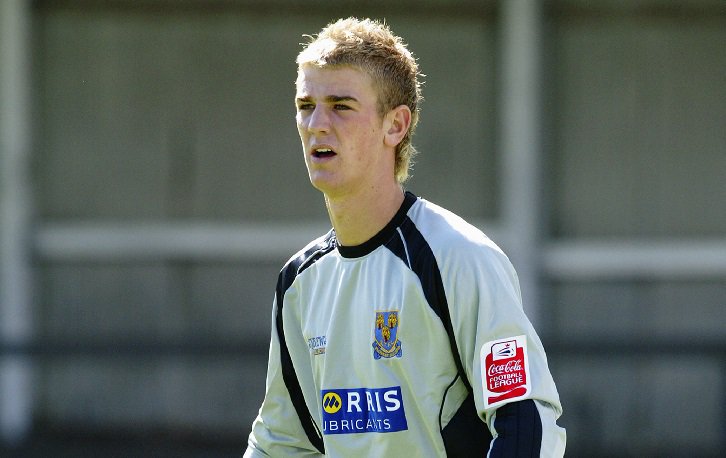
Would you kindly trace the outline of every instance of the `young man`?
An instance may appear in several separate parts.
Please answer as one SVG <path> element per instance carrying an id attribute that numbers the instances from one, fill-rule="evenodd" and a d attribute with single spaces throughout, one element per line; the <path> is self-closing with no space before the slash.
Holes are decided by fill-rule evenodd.
<path id="1" fill-rule="evenodd" d="M 333 229 L 297 253 L 281 270 L 276 290 L 265 399 L 252 428 L 245 456 L 421 457 L 460 456 L 561 456 L 564 452 L 565 432 L 555 424 L 562 410 L 540 339 L 523 313 L 517 276 L 506 256 L 485 235 L 455 215 L 402 189 L 414 151 L 410 140 L 417 122 L 421 96 L 417 63 L 403 43 L 382 23 L 351 18 L 328 25 L 299 55 L 296 88 L 297 124 L 311 184 L 323 193 Z"/>

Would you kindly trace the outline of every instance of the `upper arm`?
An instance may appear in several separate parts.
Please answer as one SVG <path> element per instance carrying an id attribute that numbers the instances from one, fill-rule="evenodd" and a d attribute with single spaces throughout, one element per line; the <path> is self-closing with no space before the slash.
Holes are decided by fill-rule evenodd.
<path id="1" fill-rule="evenodd" d="M 455 275 L 446 279 L 452 321 L 461 358 L 473 390 L 477 413 L 486 423 L 493 437 L 491 456 L 530 456 L 519 452 L 531 449 L 536 456 L 557 456 L 557 450 L 564 449 L 564 430 L 555 424 L 561 412 L 559 397 L 548 366 L 544 348 L 534 328 L 524 313 L 516 272 L 504 254 L 496 248 L 485 246 L 459 253 L 456 262 L 449 261 L 448 273 Z"/>

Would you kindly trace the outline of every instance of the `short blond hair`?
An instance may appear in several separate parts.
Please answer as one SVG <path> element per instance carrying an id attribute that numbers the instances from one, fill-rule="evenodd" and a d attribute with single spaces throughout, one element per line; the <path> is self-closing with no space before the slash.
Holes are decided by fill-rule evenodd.
<path id="1" fill-rule="evenodd" d="M 415 58 L 401 38 L 395 35 L 385 23 L 369 19 L 350 18 L 341 19 L 329 24 L 316 36 L 307 36 L 309 40 L 295 60 L 299 67 L 310 63 L 321 68 L 347 65 L 357 68 L 370 76 L 378 93 L 378 110 L 381 117 L 396 106 L 407 105 L 411 112 L 411 123 L 407 133 L 396 148 L 395 167 L 395 178 L 400 183 L 405 182 L 409 175 L 413 157 L 418 153 L 411 142 L 419 117 L 419 105 L 422 100 L 420 77 L 424 77 L 420 72 Z"/>

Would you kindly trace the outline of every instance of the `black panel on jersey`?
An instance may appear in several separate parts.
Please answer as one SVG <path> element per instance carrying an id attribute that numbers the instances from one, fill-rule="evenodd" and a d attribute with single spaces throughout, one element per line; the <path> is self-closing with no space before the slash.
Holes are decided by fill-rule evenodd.
<path id="1" fill-rule="evenodd" d="M 488 429 L 478 416 L 474 401 L 473 394 L 470 392 L 468 396 L 462 404 L 457 412 L 442 431 L 442 435 L 447 455 L 448 458 L 484 457 L 489 449 L 492 440 L 492 436 Z"/>
<path id="2" fill-rule="evenodd" d="M 490 455 L 491 458 L 506 458 L 513 457 L 520 458 L 539 457 L 540 453 L 542 437 L 542 425 L 538 410 L 533 400 L 525 400 L 507 404 L 497 409 L 494 427 L 498 436 L 494 441 Z"/>
<path id="3" fill-rule="evenodd" d="M 284 302 L 284 294 L 299 274 L 335 248 L 334 234 L 331 230 L 322 241 L 288 263 L 279 274 L 276 292 L 276 299 L 277 309 L 275 313 L 275 322 L 280 344 L 281 369 L 284 381 L 290 395 L 291 400 L 301 422 L 303 428 L 310 441 L 321 454 L 325 453 L 322 437 L 305 403 L 302 391 L 286 343 L 284 331 L 282 310 Z"/>

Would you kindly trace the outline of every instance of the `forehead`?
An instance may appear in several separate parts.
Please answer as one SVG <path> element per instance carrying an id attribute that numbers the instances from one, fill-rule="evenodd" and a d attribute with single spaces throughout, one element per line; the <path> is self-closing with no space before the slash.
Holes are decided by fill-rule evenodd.
<path id="1" fill-rule="evenodd" d="M 307 64 L 299 67 L 296 83 L 296 97 L 302 97 L 323 98 L 329 96 L 350 96 L 362 101 L 369 98 L 375 101 L 376 95 L 371 77 L 363 71 L 351 66 L 321 67 Z"/>

